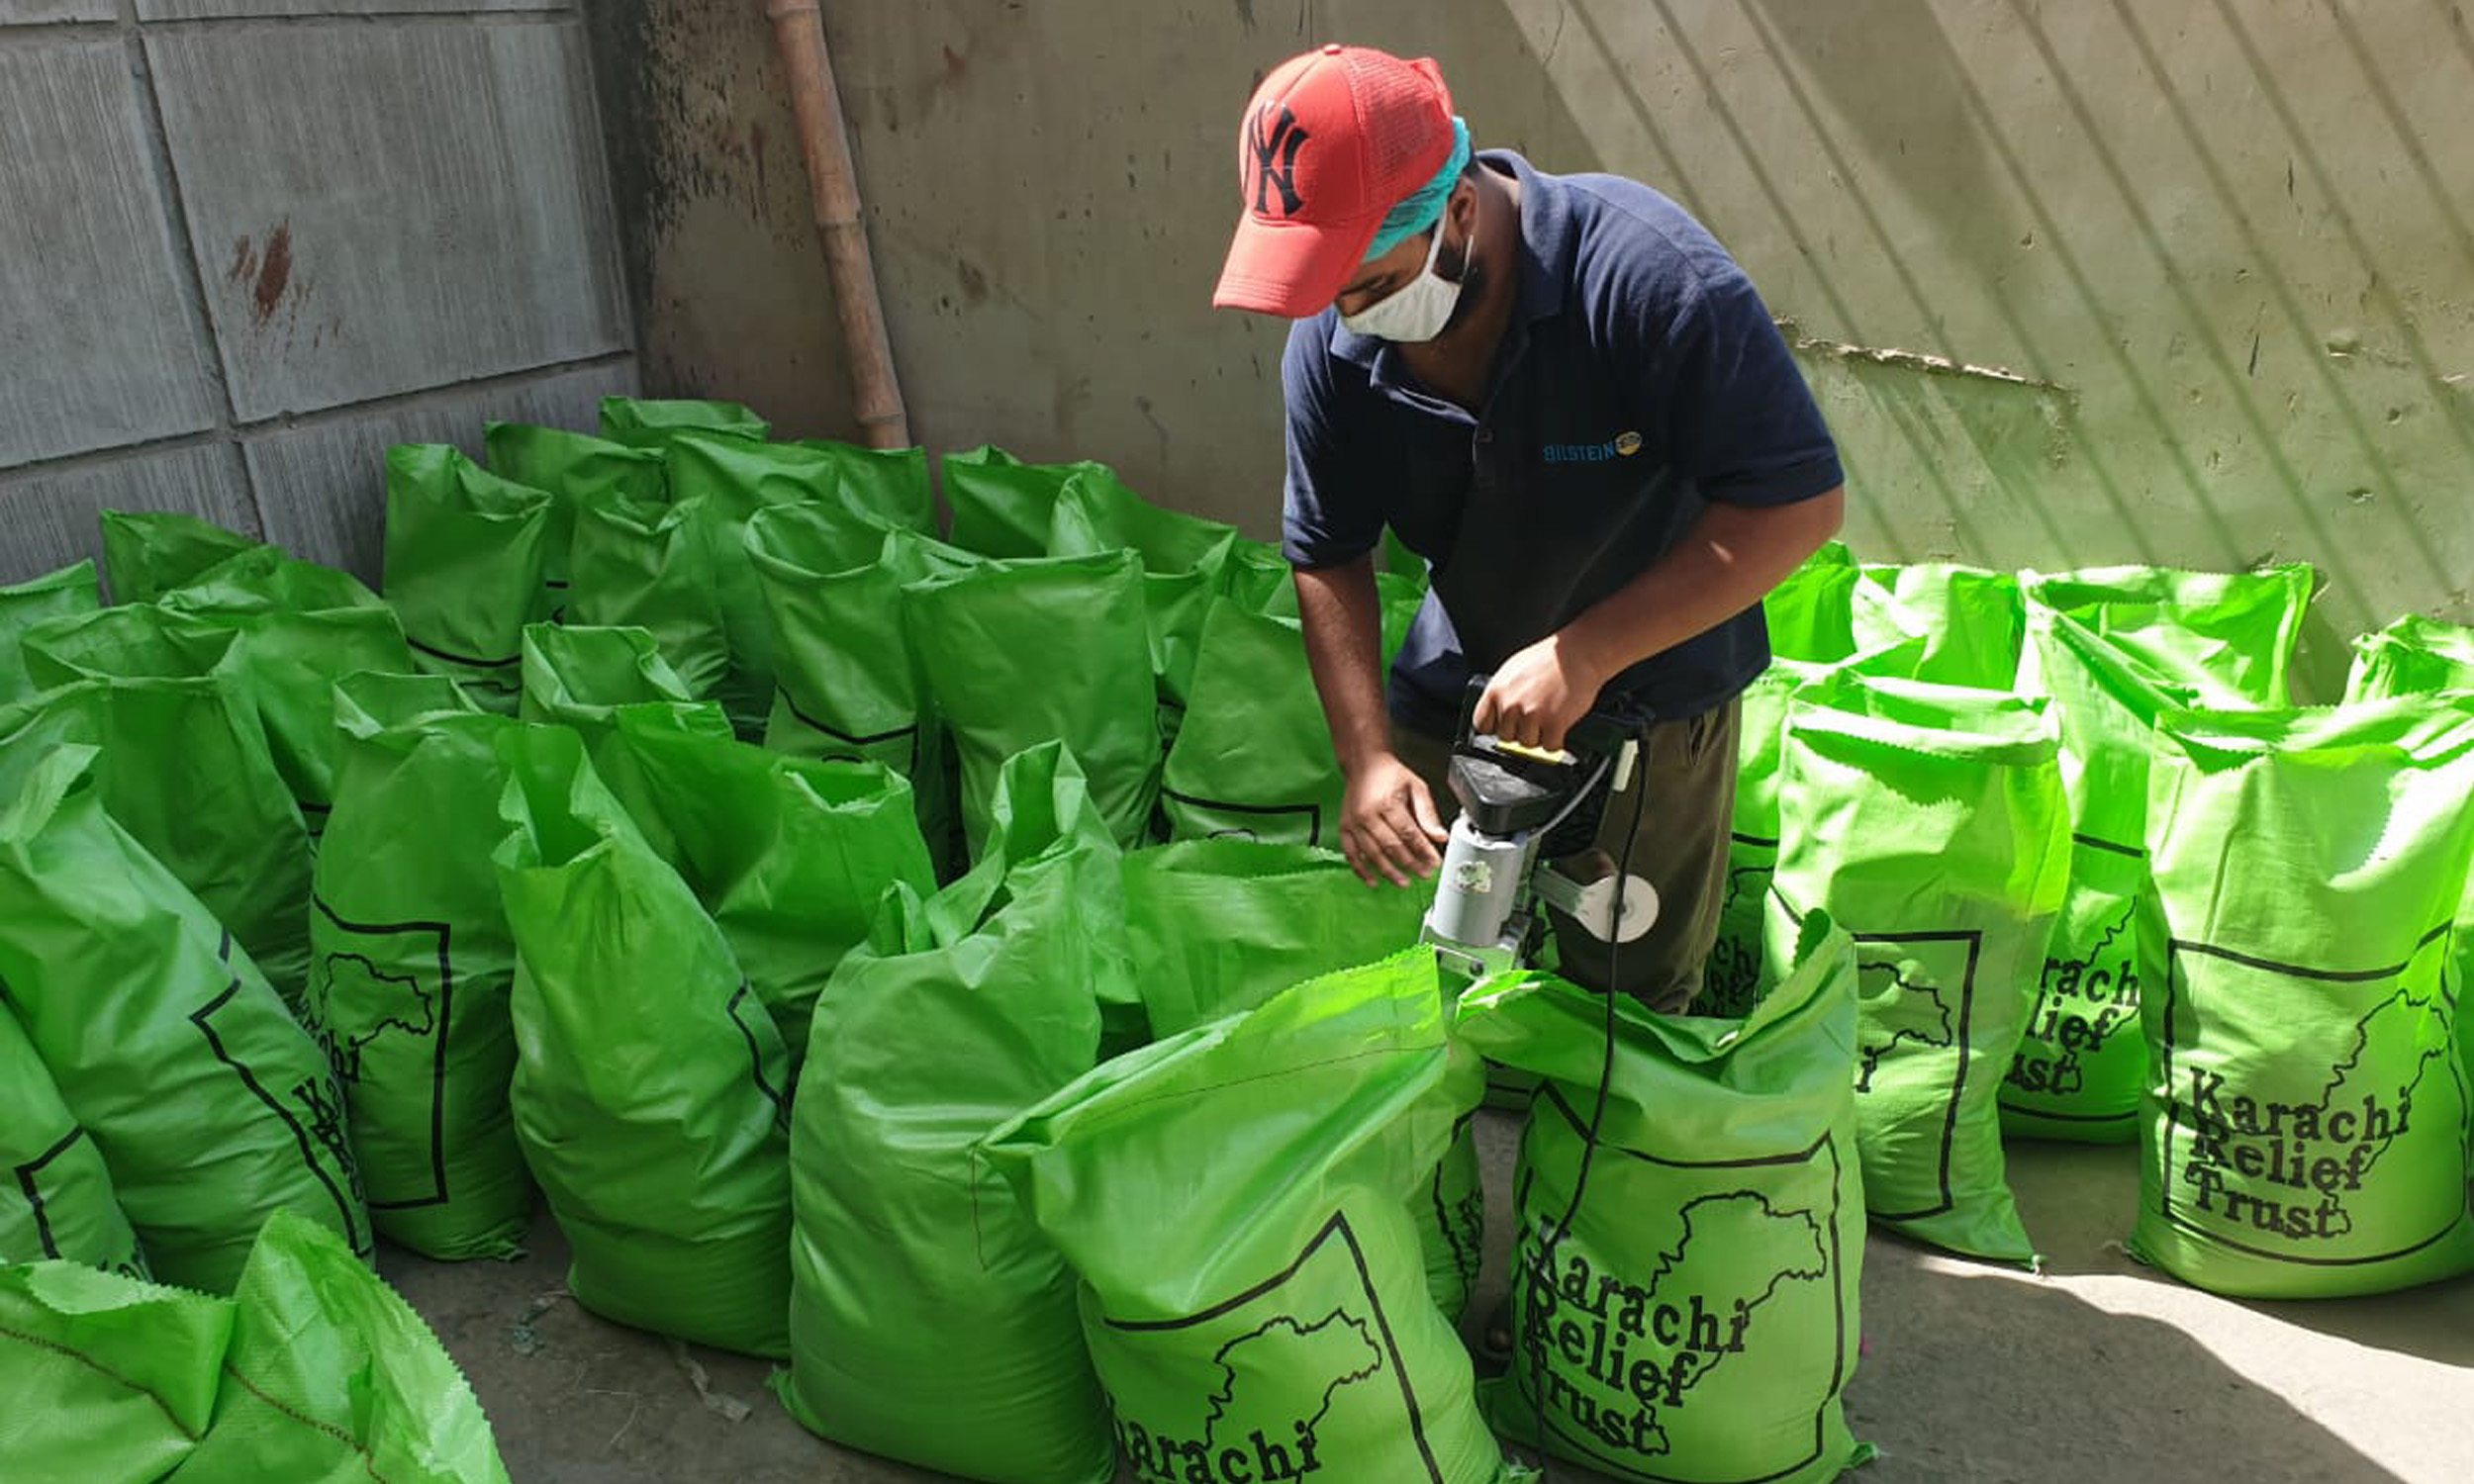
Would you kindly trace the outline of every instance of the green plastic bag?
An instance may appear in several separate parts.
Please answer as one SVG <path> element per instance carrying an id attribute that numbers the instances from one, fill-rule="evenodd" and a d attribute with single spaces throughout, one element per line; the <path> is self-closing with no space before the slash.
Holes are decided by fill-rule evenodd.
<path id="1" fill-rule="evenodd" d="M 1249 611 L 1260 612 L 1269 607 L 1284 589 L 1293 589 L 1293 569 L 1276 545 L 1242 536 L 1234 543 L 1222 573 L 1221 596 Z"/>
<path id="2" fill-rule="evenodd" d="M 957 826 L 946 737 L 926 699 L 925 683 L 904 634 L 903 586 L 942 569 L 930 539 L 890 533 L 836 506 L 814 503 L 770 507 L 751 517 L 744 537 L 777 641 L 777 689 L 763 738 L 766 748 L 802 757 L 875 762 L 910 781 L 921 833 L 941 866 Z"/>
<path id="3" fill-rule="evenodd" d="M 235 1316 L 230 1300 L 155 1284 L 70 1260 L 0 1266 L 0 1373 L 8 1376 L 8 1404 L 0 1407 L 0 1477 L 37 1484 L 157 1484 L 184 1459 L 211 1425 Z"/>
<path id="4" fill-rule="evenodd" d="M 1417 943 L 1434 884 L 1411 890 L 1366 887 L 1338 853 L 1307 847 L 1212 839 L 1131 851 L 1121 861 L 1126 917 L 1134 962 L 1140 966 L 1141 992 L 1154 1035 L 1165 1037 L 1255 1008 L 1302 980 L 1393 956 Z"/>
<path id="5" fill-rule="evenodd" d="M 516 956 L 489 854 L 503 831 L 496 805 L 507 780 L 496 742 L 515 723 L 477 710 L 443 677 L 359 676 L 338 684 L 333 706 L 344 748 L 336 803 L 316 870 L 311 938 L 314 958 L 305 1022 L 326 1048 L 345 1092 L 356 1159 L 380 1234 L 440 1261 L 517 1255 L 531 1209 L 531 1191 L 507 1100 L 517 1057 L 509 1006 Z"/>
<path id="6" fill-rule="evenodd" d="M 29 675 L 45 688 L 85 680 L 191 679 L 227 673 L 236 697 L 262 731 L 266 752 L 314 837 L 321 829 L 333 794 L 334 750 L 328 696 L 334 679 L 362 670 L 410 671 L 412 658 L 394 614 L 383 606 L 289 607 L 280 583 L 255 584 L 237 572 L 228 580 L 182 588 L 151 604 L 131 604 L 48 622 L 26 634 L 23 657 Z M 270 547 L 233 560 L 256 565 L 260 556 L 290 563 Z"/>
<path id="7" fill-rule="evenodd" d="M 279 1211 L 260 1235 L 234 1301 L 230 1343 L 211 1429 L 165 1484 L 507 1484 L 508 1476 L 478 1401 L 439 1342 L 413 1309 L 331 1232 Z"/>
<path id="8" fill-rule="evenodd" d="M 566 429 L 492 421 L 485 424 L 486 459 L 490 472 L 551 496 L 544 550 L 543 588 L 531 615 L 539 621 L 563 621 L 570 583 L 570 558 L 579 505 L 606 496 L 658 505 L 666 498 L 663 462 L 658 451 L 633 447 Z"/>
<path id="9" fill-rule="evenodd" d="M 552 496 L 486 471 L 455 448 L 444 445 L 398 445 L 387 454 L 387 500 L 384 550 L 384 590 L 424 670 L 456 679 L 480 705 L 513 715 L 520 696 L 521 633 L 539 605 L 548 559 Z"/>
<path id="10" fill-rule="evenodd" d="M 2352 641 L 2354 659 L 2349 672 L 2344 697 L 2348 702 L 2474 688 L 2474 629 L 2417 615 L 2406 615 L 2374 633 L 2359 636 Z"/>
<path id="11" fill-rule="evenodd" d="M 14 744 L 0 750 L 0 790 L 15 801 L 0 811 L 0 991 L 51 1072 L 65 1106 L 93 1138 L 153 1271 L 167 1281 L 227 1293 L 259 1227 L 269 1212 L 289 1207 L 343 1234 L 357 1252 L 372 1251 L 369 1224 L 348 1148 L 343 1098 L 318 1047 L 294 1021 L 247 957 L 191 893 L 107 815 L 91 778 L 95 750 L 74 745 L 33 750 Z"/>
<path id="12" fill-rule="evenodd" d="M 661 655 L 656 637 L 643 628 L 527 625 L 521 640 L 523 685 L 519 713 L 524 721 L 563 723 L 595 742 L 610 733 L 618 707 L 645 702 L 686 707 L 698 705 L 687 685 Z"/>
<path id="13" fill-rule="evenodd" d="M 1028 558 L 1049 555 L 1058 502 L 1069 482 L 1085 475 L 1107 503 L 1137 499 L 1107 466 L 1090 460 L 1061 464 L 1029 464 L 990 444 L 978 448 L 944 455 L 941 464 L 945 496 L 953 516 L 949 535 L 956 546 L 988 558 Z"/>
<path id="14" fill-rule="evenodd" d="M 1232 599 L 1213 603 L 1205 623 L 1188 710 L 1165 761 L 1160 797 L 1172 840 L 1231 838 L 1269 843 L 1337 847 L 1346 786 L 1305 655 L 1299 622 L 1293 617 L 1293 590 L 1274 590 L 1273 606 L 1288 605 L 1291 615 L 1254 611 Z M 1422 592 L 1388 574 L 1377 577 L 1381 605 L 1383 663 L 1388 666 L 1422 601 Z"/>
<path id="15" fill-rule="evenodd" d="M 2003 1125 L 2012 1134 L 2109 1145 L 2131 1143 L 2138 1135 L 2140 1099 L 2147 1074 L 2132 915 L 2145 874 L 2144 825 L 2150 732 L 2159 710 L 2205 698 L 2237 705 L 2283 705 L 2290 656 L 2309 598 L 2312 571 L 2297 565 L 2247 575 L 2201 574 L 2154 568 L 2116 568 L 2053 576 L 2024 575 L 2030 640 L 2018 675 L 2021 692 L 2052 696 L 2061 735 L 2061 765 L 2073 831 L 2071 881 L 2046 958 L 2037 1006 L 2002 1091 Z"/>
<path id="16" fill-rule="evenodd" d="M 2002 1153 L 1998 1093 L 2026 1027 L 2053 920 L 2066 887 L 2070 841 L 2053 725 L 2045 701 L 1982 690 L 1843 674 L 1792 702 L 1786 723 L 1775 888 L 1792 911 L 1823 910 L 1855 936 L 1858 985 L 1857 1132 L 1866 1199 L 1873 1218 L 1919 1240 L 1977 1257 L 2032 1263 L 2037 1255 L 2015 1212 Z"/>
<path id="17" fill-rule="evenodd" d="M 20 651 L 26 630 L 50 620 L 92 613 L 101 607 L 94 563 L 90 559 L 23 584 L 0 587 L 0 704 L 25 699 L 39 689 L 27 673 Z"/>
<path id="18" fill-rule="evenodd" d="M 170 511 L 128 511 L 106 509 L 100 512 L 99 522 L 104 550 L 104 570 L 116 603 L 149 603 L 235 556 L 261 546 L 262 542 L 194 516 Z"/>
<path id="19" fill-rule="evenodd" d="M 994 561 L 968 571 L 906 585 L 904 622 L 936 709 L 950 729 L 959 758 L 964 835 L 975 860 L 988 830 L 988 807 L 999 769 L 1015 752 L 1052 738 L 1066 741 L 1090 781 L 1091 792 L 1120 846 L 1145 838 L 1157 796 L 1162 759 L 1143 606 L 1141 561 L 1132 551 L 1098 556 Z"/>
<path id="20" fill-rule="evenodd" d="M 793 1370 L 775 1386 L 794 1418 L 828 1438 L 943 1472 L 1008 1484 L 1097 1484 L 1114 1476 L 1114 1438 L 1078 1326 L 1074 1278 L 975 1146 L 1006 1119 L 1092 1069 L 1102 1028 L 1093 982 L 1125 973 L 1098 948 L 1123 926 L 1075 872 L 1035 868 L 1005 873 L 980 869 L 926 904 L 906 881 L 887 891 L 871 939 L 844 959 L 819 1003 L 794 1124 Z M 1071 761 L 1052 746 L 1046 756 L 1014 760 L 1005 777 L 1027 798 Z M 970 1399 L 971 1427 L 954 1427 L 954 1398 Z"/>
<path id="21" fill-rule="evenodd" d="M 308 917 L 313 846 L 303 814 L 273 761 L 263 728 L 231 667 L 219 664 L 208 673 L 187 678 L 95 679 L 67 683 L 0 713 L 0 745 L 41 750 L 69 743 L 101 749 L 91 771 L 105 810 L 227 926 L 289 1005 L 299 1005 L 308 974 Z M 30 658 L 44 630 L 29 636 Z"/>
<path id="22" fill-rule="evenodd" d="M 264 729 L 274 763 L 294 792 L 314 836 L 322 831 L 333 796 L 337 741 L 332 722 L 331 689 L 339 678 L 359 672 L 410 673 L 416 666 L 397 616 L 378 595 L 344 572 L 292 558 L 276 547 L 258 547 L 237 555 L 162 596 L 158 605 L 237 633 L 232 655 Z"/>
<path id="23" fill-rule="evenodd" d="M 1008 758 L 1000 769 L 989 809 L 989 831 L 978 860 L 952 889 L 929 901 L 928 909 L 946 938 L 958 937 L 968 929 L 970 912 L 954 906 L 978 901 L 977 891 L 999 905 L 1007 894 L 1054 876 L 1071 879 L 1071 890 L 1086 903 L 1080 917 L 1089 936 L 1087 988 L 1100 1006 L 1102 1061 L 1153 1040 L 1128 937 L 1120 851 L 1078 761 L 1064 743 L 1050 740 Z M 962 916 L 944 921 L 947 911 L 960 911 Z"/>
<path id="24" fill-rule="evenodd" d="M 1907 565 L 1865 564 L 1853 612 L 1856 648 L 1880 649 L 1919 631 L 1926 635 L 1925 650 L 1913 678 L 1932 683 L 2008 692 L 2013 686 L 2025 639 L 2024 603 L 2018 575 L 1947 563 Z"/>
<path id="25" fill-rule="evenodd" d="M 898 512 L 867 510 L 859 501 L 887 493 L 882 487 L 848 488 L 846 460 L 827 450 L 793 444 L 770 444 L 723 436 L 688 433 L 673 439 L 667 454 L 671 490 L 681 501 L 699 502 L 732 661 L 720 694 L 742 735 L 759 735 L 776 689 L 775 636 L 746 541 L 747 524 L 761 510 L 786 505 L 823 504 L 859 512 L 870 522 L 890 527 L 923 513 L 906 501 Z"/>
<path id="26" fill-rule="evenodd" d="M 2355 657 L 2345 690 L 2347 702 L 2474 689 L 2474 629 L 2409 614 L 2376 633 L 2354 639 Z M 2450 971 L 2461 994 L 2474 982 L 2474 881 L 2469 881 L 2467 897 L 2459 909 Z M 2474 1014 L 2460 1013 L 2457 1023 L 2460 1056 L 2469 1087 L 2474 1089 Z"/>
<path id="27" fill-rule="evenodd" d="M 2467 1093 L 2452 1052 L 2461 990 L 2444 973 L 2450 921 L 2463 899 L 2474 840 L 2474 693 L 2313 710 L 2179 710 L 2159 716 L 2146 818 L 2150 876 L 2137 912 L 2144 1028 L 2154 1068 L 2142 1110 L 2141 1200 L 2132 1252 L 2199 1287 L 2266 1299 L 2346 1296 L 2397 1289 L 2474 1271 L 2474 1216 L 2468 1216 Z"/>
<path id="28" fill-rule="evenodd" d="M 715 433 L 759 441 L 770 435 L 771 425 L 746 406 L 727 401 L 639 399 L 605 396 L 599 409 L 601 436 L 628 446 L 665 450 L 680 433 Z"/>
<path id="29" fill-rule="evenodd" d="M 1083 1329 L 1135 1478 L 1149 1484 L 1246 1476 L 1484 1484 L 1530 1476 L 1508 1465 L 1477 1412 L 1469 1356 L 1428 1293 L 1418 1233 L 1408 1211 L 1469 1109 L 1443 1093 L 1450 1062 L 1441 987 L 1432 952 L 1414 951 L 1387 962 L 1297 985 L 1249 1013 L 1183 1034 L 1106 1064 L 998 1131 L 985 1148 L 1082 1282 Z"/>
<path id="30" fill-rule="evenodd" d="M 1102 554 L 1130 547 L 1140 555 L 1153 670 L 1167 719 L 1174 719 L 1189 703 L 1206 613 L 1222 588 L 1222 574 L 1237 536 L 1236 527 L 1153 507 L 1112 479 L 1086 472 L 1069 479 L 1059 494 L 1048 536 L 1047 554 L 1057 556 Z"/>
<path id="31" fill-rule="evenodd" d="M 612 747 L 626 759 L 607 772 L 637 825 L 686 881 L 728 942 L 742 973 L 777 1022 L 795 1074 L 807 1052 L 814 1002 L 843 956 L 868 936 L 884 888 L 899 881 L 926 894 L 936 885 L 906 782 L 878 764 L 799 760 L 720 735 L 670 708 L 629 705 L 618 710 Z"/>
<path id="32" fill-rule="evenodd" d="M 0 1164 L 15 1176 L 0 1187 L 0 1264 L 62 1258 L 140 1276 L 146 1271 L 134 1232 L 122 1212 L 99 1149 L 61 1099 L 50 1074 L 12 1012 L 0 1004 Z"/>
<path id="33" fill-rule="evenodd" d="M 697 698 L 716 696 L 727 678 L 730 661 L 728 638 L 701 501 L 640 500 L 613 490 L 586 495 L 576 503 L 564 622 L 580 626 L 644 628 L 652 633 L 663 655 Z"/>
<path id="34" fill-rule="evenodd" d="M 923 448 L 877 449 L 834 440 L 809 439 L 790 445 L 810 454 L 823 456 L 834 467 L 836 496 L 845 505 L 904 529 L 927 532 L 936 528 L 936 513 L 926 452 Z"/>
<path id="35" fill-rule="evenodd" d="M 1872 1456 L 1848 1431 L 1840 1397 L 1856 1364 L 1865 1228 L 1852 1081 L 1856 1053 L 1854 941 L 1821 913 L 1776 920 L 1780 943 L 1749 1017 L 1664 1016 L 1620 996 L 1611 1076 L 1605 1053 L 1605 998 L 1554 977 L 1524 973 L 1480 982 L 1460 1003 L 1458 1033 L 1488 1057 L 1547 1078 L 1525 1125 L 1513 1182 L 1518 1193 L 1511 1318 L 1514 1348 L 1505 1379 L 1488 1389 L 1487 1407 L 1498 1434 L 1626 1480 L 1757 1480 L 1821 1484 Z"/>
<path id="36" fill-rule="evenodd" d="M 688 886 L 648 846 L 587 763 L 580 738 L 561 728 L 525 727 L 501 742 L 512 775 L 501 812 L 514 830 L 494 858 L 519 956 L 512 1004 L 519 1055 L 512 1095 L 517 1131 L 531 1169 L 573 1251 L 567 1285 L 582 1305 L 611 1320 L 719 1347 L 778 1358 L 788 1354 L 787 1058 L 776 1026 Z"/>
<path id="37" fill-rule="evenodd" d="M 1718 934 L 1694 1007 L 1701 1014 L 1741 1017 L 1751 1013 L 1760 988 L 1768 904 L 1781 834 L 1779 795 L 1785 718 L 1795 696 L 1842 671 L 1888 677 L 1911 677 L 1927 645 L 1922 633 L 1900 632 L 1898 611 L 1888 608 L 1882 625 L 1865 635 L 1878 646 L 1859 653 L 1854 609 L 1860 576 L 1843 544 L 1829 543 L 1762 600 L 1774 659 L 1740 696 L 1738 765 L 1727 881 L 1721 903 Z"/>
<path id="38" fill-rule="evenodd" d="M 1390 957 L 1416 944 L 1435 889 L 1430 881 L 1408 890 L 1367 887 L 1337 853 L 1308 847 L 1208 839 L 1128 853 L 1123 860 L 1124 898 L 1130 945 L 1152 1035 L 1167 1036 L 1255 1008 L 1302 980 Z M 1429 1282 L 1439 1309 L 1457 1320 L 1475 1287 L 1482 1260 L 1483 1199 L 1474 1130 L 1465 1117 L 1429 1187 L 1413 1203 L 1425 1246 Z M 1485 1071 L 1475 1057 L 1456 1057 L 1455 1075 L 1475 1077 L 1481 1098 Z"/>

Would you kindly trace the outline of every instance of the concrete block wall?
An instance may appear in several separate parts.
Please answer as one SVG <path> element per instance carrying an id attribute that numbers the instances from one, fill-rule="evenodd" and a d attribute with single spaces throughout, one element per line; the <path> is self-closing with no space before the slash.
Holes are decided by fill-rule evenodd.
<path id="1" fill-rule="evenodd" d="M 383 450 L 397 441 L 450 441 L 477 453 L 486 418 L 591 426 L 600 396 L 637 390 L 637 366 L 583 14 L 570 0 L 0 0 L 0 582 L 22 580 L 96 552 L 99 509 L 166 509 L 198 514 L 380 581 Z"/>

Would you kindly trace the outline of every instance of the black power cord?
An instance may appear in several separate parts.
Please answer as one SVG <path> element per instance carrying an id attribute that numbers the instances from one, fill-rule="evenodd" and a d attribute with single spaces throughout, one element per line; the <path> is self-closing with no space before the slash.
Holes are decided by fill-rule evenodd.
<path id="1" fill-rule="evenodd" d="M 1569 1203 L 1562 1218 L 1547 1232 L 1530 1276 L 1551 1288 L 1555 1250 L 1576 1217 L 1598 1148 L 1609 1103 L 1618 1030 L 1617 1001 L 1623 915 L 1633 850 L 1638 840 L 1649 788 L 1648 727 L 1642 728 L 1634 774 L 1635 802 L 1615 876 L 1615 896 L 1610 916 L 1607 983 L 1602 991 L 1605 1003 L 1601 1067 Z M 1534 1438 L 1543 1477 L 1553 1477 L 1553 1457 L 1547 1446 L 1547 1395 L 1544 1346 L 1535 1349 L 1529 1377 L 1533 1401 Z M 1515 1364 L 1525 1344 L 1526 1322 L 1512 1336 Z M 1532 1297 L 1523 1300 L 1521 1318 L 1525 1320 Z M 1537 1102 L 1533 1096 L 1531 1116 L 1536 1116 Z"/>

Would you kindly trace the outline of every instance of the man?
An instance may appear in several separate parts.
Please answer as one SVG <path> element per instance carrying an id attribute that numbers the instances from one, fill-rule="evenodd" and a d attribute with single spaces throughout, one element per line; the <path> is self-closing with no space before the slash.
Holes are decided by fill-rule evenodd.
<path id="1" fill-rule="evenodd" d="M 1739 693 L 1769 661 L 1760 599 L 1839 529 L 1844 480 L 1831 437 L 1760 298 L 1722 247 L 1678 206 L 1646 186 L 1609 175 L 1546 175 L 1509 150 L 1474 155 L 1438 67 L 1368 48 L 1331 46 L 1285 62 L 1259 87 L 1240 128 L 1244 211 L 1213 303 L 1294 320 L 1283 365 L 1288 447 L 1284 528 L 1311 666 L 1347 784 L 1341 840 L 1361 877 L 1402 884 L 1439 867 L 1449 744 L 1472 674 L 1492 676 L 1475 714 L 1478 730 L 1549 749 L 1595 706 L 1641 722 L 1642 766 L 1607 810 L 1598 846 L 1630 867 L 1658 889 L 1664 910 L 1647 936 L 1623 946 L 1613 985 L 1606 944 L 1554 917 L 1565 973 L 1671 1012 L 1688 1008 L 1717 930 L 1734 795 Z M 1393 667 L 1385 708 L 1373 556 L 1386 525 L 1431 567 L 1434 588 Z"/>

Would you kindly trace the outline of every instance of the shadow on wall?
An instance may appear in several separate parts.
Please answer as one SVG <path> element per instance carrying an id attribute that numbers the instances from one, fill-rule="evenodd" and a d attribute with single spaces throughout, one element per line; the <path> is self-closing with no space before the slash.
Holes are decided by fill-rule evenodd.
<path id="1" fill-rule="evenodd" d="M 1544 159 L 1549 169 L 1603 167 L 1648 178 L 1708 221 L 1797 329 L 1807 368 L 1850 457 L 1854 540 L 1890 558 L 1940 557 L 2046 569 L 2133 561 L 2219 568 L 2309 559 L 2330 578 L 2304 690 L 2331 697 L 2344 666 L 2341 638 L 2410 609 L 2474 618 L 2474 525 L 2458 512 L 2474 455 L 2474 232 L 2431 140 L 2454 138 L 2447 101 L 2474 86 L 2474 38 L 2453 6 L 2279 8 L 2272 19 L 2227 0 L 2053 7 L 2025 0 L 1887 0 L 1861 7 L 1664 0 L 1500 0 L 1513 28 L 1554 39 L 1537 59 L 1575 116 L 1592 159 Z"/>

